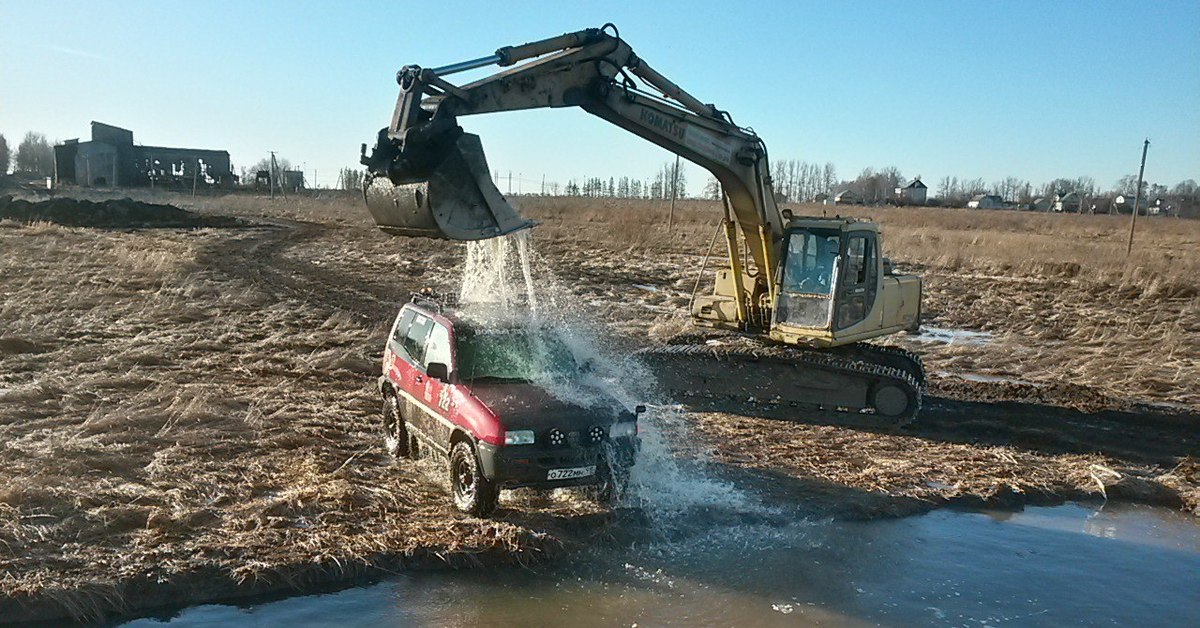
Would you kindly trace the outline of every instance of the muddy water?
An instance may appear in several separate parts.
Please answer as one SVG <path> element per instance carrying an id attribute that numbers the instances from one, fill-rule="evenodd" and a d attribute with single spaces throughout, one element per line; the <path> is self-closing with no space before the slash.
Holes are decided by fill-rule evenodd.
<path id="1" fill-rule="evenodd" d="M 1150 507 L 1069 505 L 1052 508 L 1031 508 L 1019 513 L 942 511 L 905 519 L 857 523 L 821 522 L 775 526 L 767 523 L 726 526 L 699 523 L 680 538 L 605 548 L 535 572 L 515 569 L 406 576 L 370 586 L 243 607 L 211 605 L 189 608 L 168 620 L 138 620 L 129 626 L 246 624 L 259 625 L 406 625 L 433 626 L 572 625 L 578 626 L 823 625 L 1200 625 L 1200 525 L 1185 515 Z"/>

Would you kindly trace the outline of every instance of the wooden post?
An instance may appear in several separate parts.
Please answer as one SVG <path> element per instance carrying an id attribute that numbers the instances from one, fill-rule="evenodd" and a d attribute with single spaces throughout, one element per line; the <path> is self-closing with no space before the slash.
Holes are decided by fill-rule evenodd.
<path id="1" fill-rule="evenodd" d="M 672 172 L 672 181 L 671 185 L 672 189 L 672 195 L 669 213 L 668 228 L 668 233 L 673 233 L 673 218 L 677 196 L 678 178 L 679 162 L 680 158 L 677 153 L 673 171 Z"/>
<path id="2" fill-rule="evenodd" d="M 1130 230 L 1127 251 L 1127 256 L 1131 255 L 1137 215 L 1139 210 L 1144 171 L 1145 164 L 1148 148 L 1150 142 L 1147 138 L 1144 142 L 1142 155 L 1134 201 L 1134 205 L 1132 209 Z"/>
<path id="3" fill-rule="evenodd" d="M 193 168 L 193 178 L 192 197 L 195 198 L 196 194 L 198 175 L 198 169 L 199 171 L 198 164 Z"/>

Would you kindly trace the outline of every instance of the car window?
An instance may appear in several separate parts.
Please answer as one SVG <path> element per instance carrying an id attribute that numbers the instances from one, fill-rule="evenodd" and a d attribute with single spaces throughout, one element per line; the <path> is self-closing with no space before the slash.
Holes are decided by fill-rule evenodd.
<path id="1" fill-rule="evenodd" d="M 426 342 L 430 329 L 433 325 L 433 320 L 428 317 L 418 314 L 416 314 L 409 328 L 404 340 L 403 345 L 411 360 L 418 364 L 422 363 Z"/>
<path id="2" fill-rule="evenodd" d="M 434 323 L 427 340 L 423 364 L 426 366 L 434 362 L 445 364 L 449 369 L 451 366 L 451 356 L 450 337 L 448 329 L 443 325 L 438 323 Z"/>
<path id="3" fill-rule="evenodd" d="M 417 313 L 410 309 L 403 311 L 395 326 L 393 333 L 393 339 L 397 342 L 403 345 L 407 333 Z"/>

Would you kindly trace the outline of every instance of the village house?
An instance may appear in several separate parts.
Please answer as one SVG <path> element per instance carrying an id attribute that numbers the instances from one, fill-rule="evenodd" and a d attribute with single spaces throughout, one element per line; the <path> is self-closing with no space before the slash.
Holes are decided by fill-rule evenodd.
<path id="1" fill-rule="evenodd" d="M 967 208 L 978 209 L 1000 209 L 1004 207 L 1004 201 L 999 195 L 979 194 L 972 197 L 967 204 Z"/>
<path id="2" fill-rule="evenodd" d="M 894 197 L 899 204 L 906 205 L 925 205 L 927 198 L 927 187 L 921 180 L 919 175 L 914 180 L 902 187 L 898 187 L 894 189 Z"/>

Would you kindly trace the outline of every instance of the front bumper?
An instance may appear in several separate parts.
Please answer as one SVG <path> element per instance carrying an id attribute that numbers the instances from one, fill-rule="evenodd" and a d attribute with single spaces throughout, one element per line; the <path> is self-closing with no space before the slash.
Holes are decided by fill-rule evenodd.
<path id="1" fill-rule="evenodd" d="M 479 442 L 477 448 L 482 473 L 486 478 L 505 488 L 529 487 L 554 488 L 595 484 L 602 480 L 601 465 L 611 464 L 617 467 L 628 468 L 634 464 L 637 452 L 640 448 L 640 440 L 635 436 L 613 439 L 594 446 L 576 446 L 550 447 L 535 445 L 498 446 Z M 583 467 L 596 466 L 598 472 L 585 477 L 562 480 L 547 480 L 549 470 Z"/>

